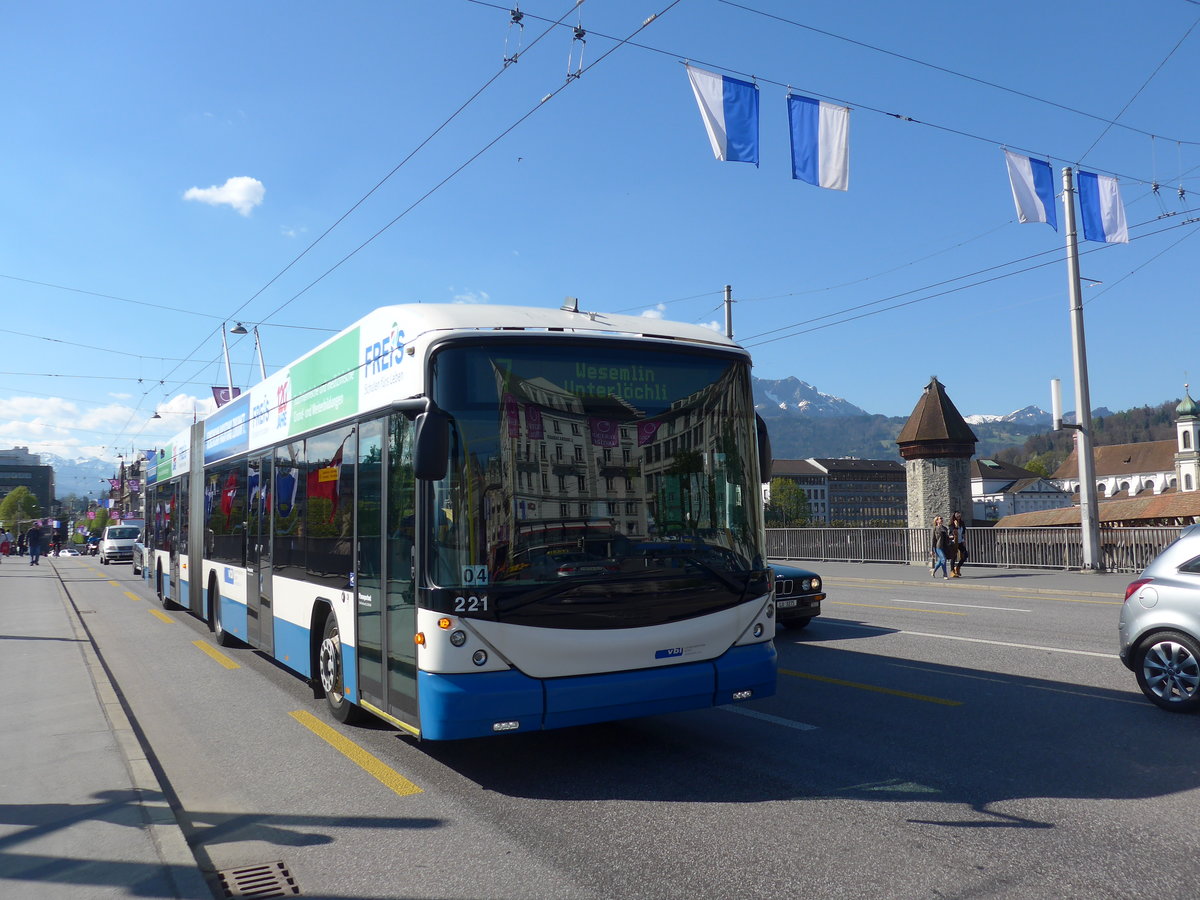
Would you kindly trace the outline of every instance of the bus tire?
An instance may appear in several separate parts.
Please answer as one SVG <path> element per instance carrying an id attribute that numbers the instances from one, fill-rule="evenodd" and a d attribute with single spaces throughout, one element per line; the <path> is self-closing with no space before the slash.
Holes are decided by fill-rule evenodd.
<path id="1" fill-rule="evenodd" d="M 168 598 L 164 592 L 163 583 L 163 575 L 161 565 L 156 566 L 156 594 L 163 608 L 169 610 L 174 608 L 174 604 Z"/>
<path id="2" fill-rule="evenodd" d="M 351 724 L 362 719 L 362 711 L 344 696 L 342 645 L 336 616 L 331 610 L 325 621 L 322 640 L 318 652 L 318 664 L 319 682 L 331 715 L 336 720 L 343 723 Z"/>
<path id="3" fill-rule="evenodd" d="M 240 642 L 223 627 L 220 614 L 220 595 L 215 573 L 210 578 L 208 597 L 209 622 L 216 641 L 221 647 L 234 647 Z"/>

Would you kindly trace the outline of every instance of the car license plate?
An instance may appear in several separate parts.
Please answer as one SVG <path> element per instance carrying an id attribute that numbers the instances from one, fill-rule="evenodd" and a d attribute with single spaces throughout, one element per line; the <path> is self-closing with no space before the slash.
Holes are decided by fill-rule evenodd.
<path id="1" fill-rule="evenodd" d="M 776 604 L 778 608 L 782 609 L 795 608 L 797 604 L 797 600 L 794 598 L 786 599 L 778 600 Z"/>

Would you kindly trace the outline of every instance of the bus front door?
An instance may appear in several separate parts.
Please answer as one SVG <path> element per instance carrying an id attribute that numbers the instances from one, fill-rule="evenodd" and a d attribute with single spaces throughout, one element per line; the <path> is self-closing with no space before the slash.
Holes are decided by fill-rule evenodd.
<path id="1" fill-rule="evenodd" d="M 412 536 L 414 485 L 410 446 L 411 426 L 402 415 L 360 424 L 357 487 L 356 625 L 360 691 L 363 699 L 402 723 L 417 728 L 416 684 L 415 605 L 412 578 Z M 390 428 L 385 435 L 385 420 Z"/>
<path id="2" fill-rule="evenodd" d="M 273 653 L 272 556 L 271 507 L 272 459 L 269 455 L 251 459 L 249 463 L 249 483 L 247 545 L 247 635 L 249 644 L 269 653 Z"/>

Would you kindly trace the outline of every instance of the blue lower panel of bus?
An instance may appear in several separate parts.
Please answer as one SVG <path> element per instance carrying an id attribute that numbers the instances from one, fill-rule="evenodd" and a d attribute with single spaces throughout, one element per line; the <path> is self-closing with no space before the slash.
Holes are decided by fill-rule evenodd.
<path id="1" fill-rule="evenodd" d="M 540 680 L 513 670 L 496 673 L 446 675 L 418 672 L 422 737 L 436 741 L 493 735 L 496 723 L 519 722 L 518 731 L 549 729 L 707 707 L 734 702 L 733 692 L 750 691 L 754 700 L 775 694 L 776 654 L 773 644 L 765 643 L 733 648 L 717 660 L 646 670 Z"/>
<path id="2" fill-rule="evenodd" d="M 225 631 L 243 641 L 248 641 L 247 614 L 247 608 L 245 604 L 228 597 L 221 595 L 220 622 Z"/>

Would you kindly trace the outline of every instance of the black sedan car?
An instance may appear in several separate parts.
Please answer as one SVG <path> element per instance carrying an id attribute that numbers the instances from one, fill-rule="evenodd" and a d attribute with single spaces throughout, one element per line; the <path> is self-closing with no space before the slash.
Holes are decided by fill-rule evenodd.
<path id="1" fill-rule="evenodd" d="M 822 589 L 822 579 L 815 573 L 792 565 L 772 563 L 771 566 L 775 574 L 775 589 L 777 621 L 781 624 L 793 629 L 802 629 L 821 612 L 821 602 L 826 596 Z"/>

